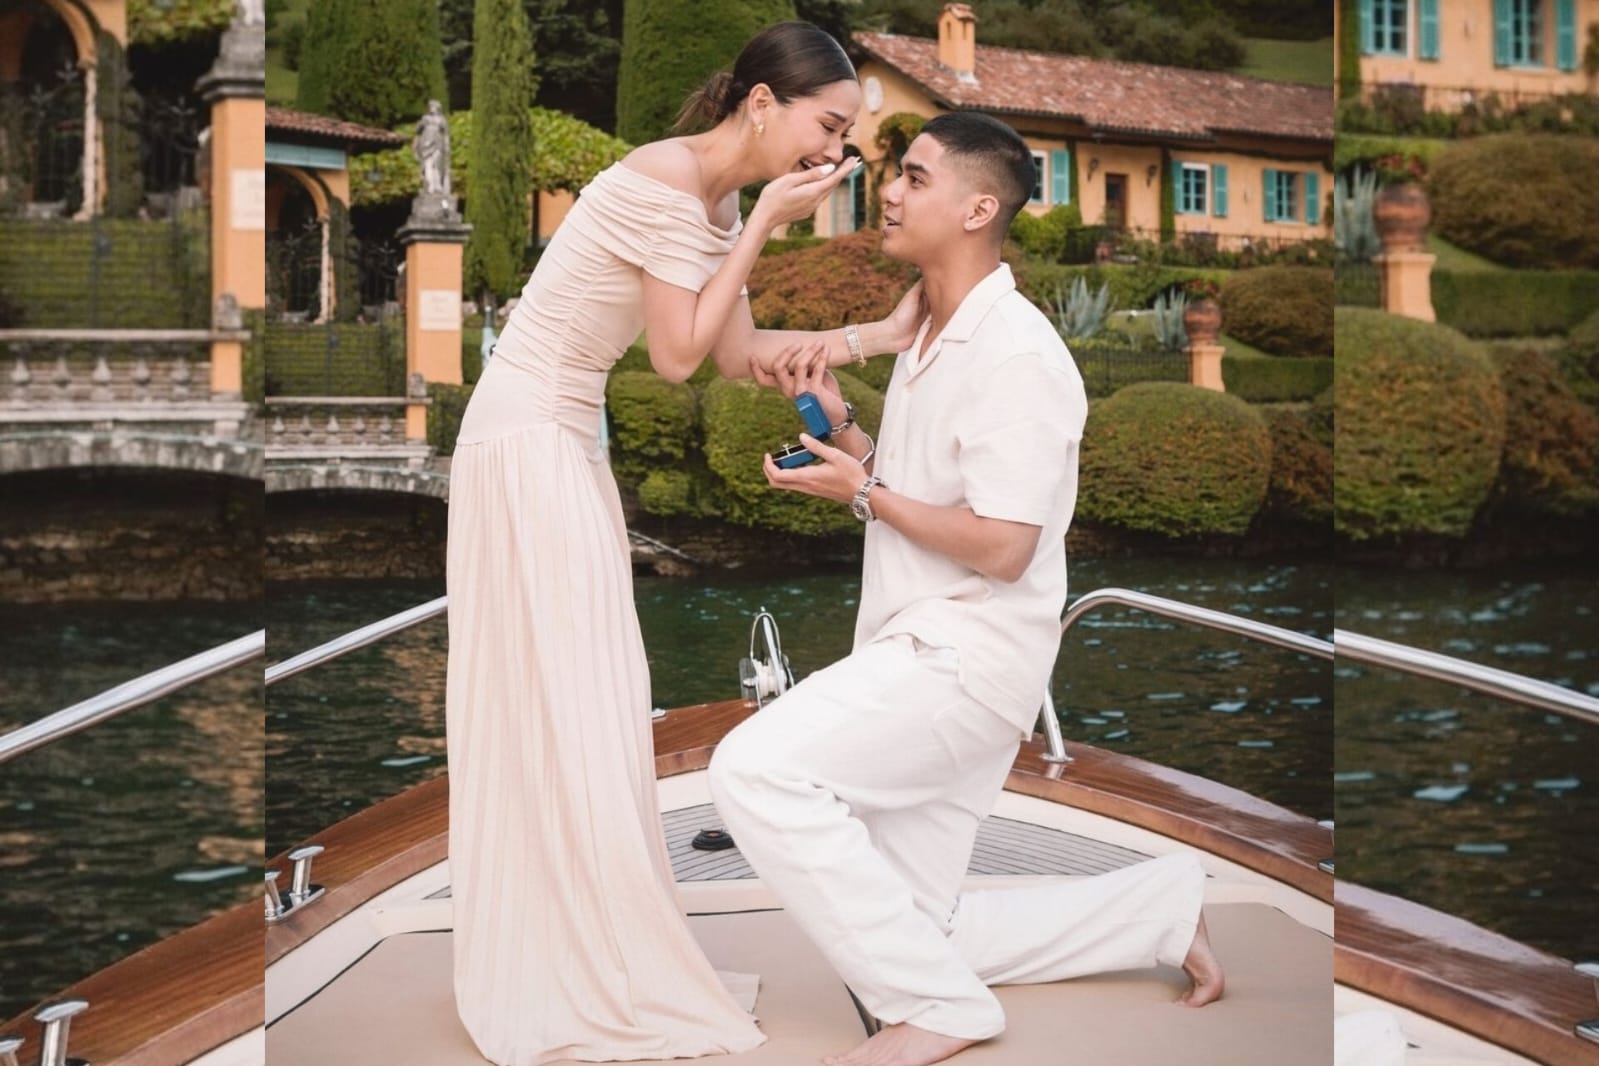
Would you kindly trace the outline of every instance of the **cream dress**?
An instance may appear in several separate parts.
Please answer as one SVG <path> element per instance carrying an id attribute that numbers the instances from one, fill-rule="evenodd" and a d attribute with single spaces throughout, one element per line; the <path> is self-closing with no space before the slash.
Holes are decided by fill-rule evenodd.
<path id="1" fill-rule="evenodd" d="M 607 372 L 642 329 L 642 271 L 698 292 L 730 250 L 739 232 L 710 225 L 700 200 L 616 163 L 590 183 L 544 253 L 466 410 L 452 466 L 447 569 L 449 641 L 447 719 L 450 802 L 449 861 L 454 907 L 454 987 L 459 1015 L 483 1056 L 502 1066 L 529 1066 L 561 1059 L 603 1061 L 684 1057 L 748 1050 L 765 1040 L 751 1017 L 754 979 L 716 973 L 693 938 L 678 904 L 656 803 L 648 669 L 634 605 L 629 549 L 618 494 L 598 438 Z"/>

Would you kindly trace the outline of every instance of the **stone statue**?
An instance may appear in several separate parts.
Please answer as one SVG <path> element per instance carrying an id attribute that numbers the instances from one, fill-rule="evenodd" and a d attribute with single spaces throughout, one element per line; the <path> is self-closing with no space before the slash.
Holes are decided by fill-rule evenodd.
<path id="1" fill-rule="evenodd" d="M 247 26 L 256 25 L 264 25 L 265 21 L 264 8 L 264 0 L 237 0 L 237 20 L 242 24 Z"/>
<path id="2" fill-rule="evenodd" d="M 451 200 L 450 177 L 450 154 L 448 126 L 439 101 L 430 99 L 426 114 L 419 120 L 413 143 L 413 153 L 420 166 L 423 198 L 431 199 L 436 197 L 447 206 Z"/>

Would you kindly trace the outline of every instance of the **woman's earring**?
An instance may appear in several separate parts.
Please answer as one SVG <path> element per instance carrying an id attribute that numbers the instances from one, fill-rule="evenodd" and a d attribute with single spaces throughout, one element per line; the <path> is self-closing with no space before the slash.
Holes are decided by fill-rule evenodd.
<path id="1" fill-rule="evenodd" d="M 765 126 L 764 122 L 758 122 L 755 127 L 755 131 L 758 137 L 764 135 Z"/>

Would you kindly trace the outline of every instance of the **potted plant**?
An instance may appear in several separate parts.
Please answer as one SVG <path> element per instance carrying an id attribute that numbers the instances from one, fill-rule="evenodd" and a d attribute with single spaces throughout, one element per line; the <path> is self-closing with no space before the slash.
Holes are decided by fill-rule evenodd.
<path id="1" fill-rule="evenodd" d="M 1196 278 L 1185 283 L 1183 289 L 1186 301 L 1182 316 L 1183 323 L 1190 346 L 1214 344 L 1220 331 L 1222 316 L 1218 300 L 1219 286 L 1212 280 L 1205 278 Z"/>
<path id="2" fill-rule="evenodd" d="M 1411 153 L 1395 153 L 1377 159 L 1373 165 L 1379 187 L 1373 207 L 1373 215 L 1385 252 L 1412 252 L 1424 250 L 1425 232 L 1430 219 L 1430 204 L 1423 183 L 1426 177 L 1426 165 L 1420 157 Z"/>

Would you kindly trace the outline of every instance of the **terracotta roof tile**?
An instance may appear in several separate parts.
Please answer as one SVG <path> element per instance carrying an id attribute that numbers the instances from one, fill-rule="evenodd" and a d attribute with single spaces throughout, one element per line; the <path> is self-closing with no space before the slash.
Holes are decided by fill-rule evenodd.
<path id="1" fill-rule="evenodd" d="M 326 116 L 278 107 L 267 107 L 266 128 L 339 141 L 388 146 L 396 146 L 406 143 L 406 139 L 398 134 Z"/>
<path id="2" fill-rule="evenodd" d="M 963 78 L 938 62 L 938 42 L 929 39 L 859 31 L 852 38 L 861 48 L 926 88 L 938 102 L 948 107 L 1077 119 L 1094 129 L 1203 140 L 1228 132 L 1332 142 L 1334 98 L 1331 89 L 1214 72 L 978 45 L 973 78 Z"/>

